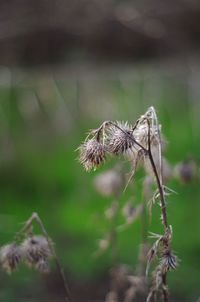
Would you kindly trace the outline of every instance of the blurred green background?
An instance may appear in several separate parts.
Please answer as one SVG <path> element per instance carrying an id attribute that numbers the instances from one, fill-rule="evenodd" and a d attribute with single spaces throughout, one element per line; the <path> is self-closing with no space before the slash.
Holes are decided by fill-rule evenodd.
<path id="1" fill-rule="evenodd" d="M 1 245 L 11 241 L 23 222 L 28 219 L 33 211 L 38 213 L 56 245 L 56 249 L 69 280 L 73 295 L 77 296 L 77 301 L 100 301 L 108 290 L 101 285 L 102 290 L 97 289 L 99 284 L 106 284 L 107 276 L 111 261 L 109 250 L 97 258 L 93 257 L 97 248 L 97 240 L 103 237 L 108 226 L 103 213 L 112 200 L 100 196 L 95 190 L 93 184 L 94 177 L 99 173 L 115 165 L 118 160 L 114 159 L 95 172 L 89 174 L 85 172 L 76 159 L 78 154 L 75 150 L 84 139 L 88 129 L 95 128 L 106 119 L 135 121 L 150 106 L 155 106 L 165 136 L 169 143 L 165 156 L 173 166 L 189 157 L 194 158 L 198 166 L 200 145 L 199 136 L 199 85 L 200 73 L 195 62 L 183 64 L 183 60 L 175 58 L 163 62 L 154 60 L 150 62 L 129 64 L 105 64 L 84 62 L 72 63 L 57 67 L 28 70 L 24 68 L 0 68 L 0 143 L 1 147 L 0 166 L 0 192 L 1 196 L 0 215 L 0 241 Z M 168 185 L 179 194 L 170 196 L 168 201 L 169 221 L 173 228 L 173 248 L 181 260 L 177 271 L 169 273 L 169 282 L 172 294 L 172 301 L 196 301 L 199 295 L 200 255 L 200 205 L 199 200 L 200 190 L 198 177 L 194 177 L 191 182 L 184 184 L 176 179 L 171 180 Z M 25 301 L 62 301 L 63 295 L 62 286 L 55 268 L 52 262 L 52 272 L 46 277 L 22 267 L 9 277 L 0 271 L 0 300 L 8 302 Z M 119 234 L 118 250 L 118 263 L 129 264 L 134 268 L 136 264 L 140 237 L 140 219 L 124 232 Z M 140 188 L 143 177 L 140 172 L 133 185 L 120 197 L 122 206 L 131 195 L 139 203 L 141 198 L 136 188 Z M 155 205 L 150 232 L 161 232 L 158 207 Z M 95 294 L 91 294 L 91 283 L 96 290 Z M 78 297 L 77 291 L 83 294 L 82 298 Z"/>
<path id="2" fill-rule="evenodd" d="M 168 142 L 165 155 L 174 169 L 180 163 L 190 159 L 189 166 L 192 176 L 189 182 L 184 182 L 174 176 L 167 185 L 178 193 L 168 197 L 169 222 L 173 227 L 173 248 L 180 259 L 180 264 L 176 272 L 170 272 L 168 277 L 171 294 L 170 302 L 196 302 L 200 295 L 199 283 L 200 269 L 200 223 L 199 182 L 200 138 L 199 134 L 200 92 L 199 26 L 200 14 L 200 2 L 196 0 L 141 1 L 119 0 L 26 0 L 14 1 L 0 0 L 0 7 L 0 220 L 0 246 L 12 241 L 15 234 L 34 211 L 38 213 L 55 245 L 57 253 L 64 268 L 75 302 L 103 302 L 109 287 L 109 271 L 112 264 L 110 248 L 97 258 L 98 240 L 105 237 L 109 227 L 104 212 L 110 206 L 112 199 L 99 196 L 94 187 L 94 178 L 100 173 L 116 165 L 118 159 L 112 159 L 96 171 L 89 174 L 85 172 L 77 160 L 78 155 L 77 148 L 84 139 L 89 129 L 98 127 L 105 120 L 126 120 L 132 123 L 151 106 L 155 107 L 161 124 L 163 133 Z M 43 275 L 22 265 L 9 277 L 0 269 L 0 301 L 7 302 L 57 302 L 64 301 L 63 286 L 53 261 L 51 274 Z M 139 218 L 134 224 L 119 234 L 117 260 L 119 264 L 127 264 L 136 269 L 141 233 L 141 224 Z M 139 171 L 126 191 L 120 198 L 121 208 L 131 198 L 137 205 L 142 199 L 141 191 L 144 173 Z M 162 232 L 159 209 L 157 205 L 153 208 L 153 218 L 148 230 L 157 233 Z M 121 160 L 127 174 L 131 171 L 129 165 Z M 123 218 L 120 217 L 118 223 L 123 224 Z M 40 232 L 36 226 L 35 233 Z"/>

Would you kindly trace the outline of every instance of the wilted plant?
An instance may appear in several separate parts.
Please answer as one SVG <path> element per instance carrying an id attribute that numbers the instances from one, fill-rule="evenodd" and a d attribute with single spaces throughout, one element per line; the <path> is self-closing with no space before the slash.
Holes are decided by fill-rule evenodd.
<path id="1" fill-rule="evenodd" d="M 162 155 L 163 140 L 161 136 L 161 126 L 158 122 L 157 116 L 154 108 L 150 107 L 145 114 L 138 119 L 134 125 L 124 122 L 105 121 L 99 128 L 91 131 L 84 142 L 79 148 L 80 156 L 79 158 L 81 163 L 87 171 L 95 170 L 100 164 L 104 163 L 108 155 L 123 156 L 130 161 L 132 168 L 132 173 L 130 180 L 134 175 L 139 165 L 143 165 L 147 175 L 144 184 L 144 199 L 151 192 L 153 183 L 155 183 L 157 188 L 149 202 L 149 206 L 150 210 L 156 202 L 160 205 L 161 213 L 161 219 L 164 230 L 162 235 L 153 234 L 156 240 L 149 252 L 147 258 L 147 272 L 152 261 L 157 259 L 158 263 L 154 272 L 152 284 L 147 300 L 148 302 L 152 299 L 167 302 L 168 300 L 167 273 L 168 271 L 177 267 L 177 259 L 171 250 L 172 234 L 172 228 L 168 223 L 166 201 L 166 197 L 172 190 L 168 189 L 163 183 L 163 178 L 168 178 L 172 172 L 167 162 Z M 124 213 L 130 212 L 130 205 L 127 204 Z M 115 301 L 117 298 L 113 291 L 111 300 Z M 129 290 L 134 292 L 134 287 Z"/>
<path id="2" fill-rule="evenodd" d="M 143 209 L 143 204 L 136 205 L 130 200 L 127 201 L 124 206 L 120 206 L 119 198 L 123 192 L 126 180 L 124 172 L 121 166 L 117 165 L 116 167 L 101 173 L 96 176 L 94 182 L 95 187 L 99 193 L 103 196 L 109 197 L 114 199 L 104 213 L 105 218 L 108 222 L 108 227 L 102 240 L 99 240 L 99 248 L 97 255 L 106 251 L 110 247 L 112 259 L 112 267 L 110 270 L 110 289 L 105 298 L 105 302 L 118 301 L 123 292 L 124 302 L 130 302 L 139 295 L 144 296 L 147 288 L 145 278 L 145 269 L 141 269 L 145 262 L 144 259 L 145 245 L 144 241 L 139 254 L 139 263 L 136 275 L 133 275 L 132 270 L 126 266 L 120 264 L 117 260 L 119 252 L 119 249 L 117 245 L 119 233 L 126 230 L 131 225 L 135 222 L 138 217 L 142 215 Z M 122 225 L 118 225 L 118 218 L 122 215 L 125 221 Z"/>
<path id="3" fill-rule="evenodd" d="M 59 260 L 55 251 L 54 245 L 45 228 L 40 218 L 37 213 L 33 213 L 29 219 L 25 223 L 22 229 L 16 234 L 12 243 L 2 246 L 0 250 L 0 263 L 2 267 L 7 273 L 11 273 L 16 270 L 18 266 L 21 262 L 25 263 L 29 267 L 33 267 L 37 270 L 42 273 L 49 273 L 50 269 L 49 260 L 54 259 L 64 287 L 65 293 L 65 301 L 70 302 L 72 301 L 65 275 Z M 42 234 L 36 235 L 33 234 L 33 223 L 36 222 L 39 226 Z"/>

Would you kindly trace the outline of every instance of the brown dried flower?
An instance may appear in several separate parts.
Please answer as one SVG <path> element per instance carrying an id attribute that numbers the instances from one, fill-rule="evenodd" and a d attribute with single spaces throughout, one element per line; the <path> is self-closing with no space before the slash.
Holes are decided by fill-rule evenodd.
<path id="1" fill-rule="evenodd" d="M 8 273 L 10 273 L 14 271 L 17 267 L 22 258 L 22 253 L 20 247 L 15 244 L 16 243 L 12 243 L 2 247 L 0 250 L 0 261 L 3 269 Z"/>
<path id="2" fill-rule="evenodd" d="M 81 164 L 85 167 L 86 171 L 89 171 L 93 169 L 95 170 L 97 167 L 105 161 L 105 154 L 106 156 L 105 146 L 94 138 L 86 141 L 79 147 L 80 155 L 79 160 Z"/>
<path id="3" fill-rule="evenodd" d="M 36 266 L 36 268 L 41 268 L 41 265 L 44 265 L 44 261 L 45 263 L 51 256 L 52 255 L 49 246 L 48 242 L 46 238 L 42 236 L 34 236 L 27 238 L 22 244 L 22 249 L 24 258 L 26 262 L 29 266 Z"/>
<path id="4" fill-rule="evenodd" d="M 166 251 L 163 255 L 161 259 L 161 264 L 162 270 L 165 274 L 168 271 L 173 269 L 173 270 L 177 268 L 178 263 L 177 261 L 177 257 L 170 251 Z"/>
<path id="5" fill-rule="evenodd" d="M 126 152 L 130 149 L 134 147 L 134 140 L 132 127 L 126 122 L 116 122 L 116 127 L 115 125 L 111 125 L 111 127 L 109 129 L 108 138 L 107 136 L 108 149 L 110 152 L 116 155 L 120 155 L 125 153 Z"/>
<path id="6" fill-rule="evenodd" d="M 126 223 L 130 224 L 134 222 L 137 217 L 141 214 L 142 210 L 142 205 L 134 206 L 132 202 L 130 201 L 128 201 L 123 208 L 123 214 L 126 220 Z"/>
<path id="7" fill-rule="evenodd" d="M 174 169 L 174 173 L 175 177 L 179 179 L 182 183 L 186 184 L 191 182 L 197 175 L 197 166 L 194 160 L 190 159 L 188 160 L 186 160 L 177 164 Z"/>
<path id="8" fill-rule="evenodd" d="M 109 197 L 110 196 L 114 195 L 114 196 L 118 195 L 122 188 L 123 184 L 123 179 L 121 174 L 119 170 L 118 172 L 117 169 L 111 169 L 109 170 L 104 172 L 96 176 L 94 183 L 96 189 L 101 195 Z"/>

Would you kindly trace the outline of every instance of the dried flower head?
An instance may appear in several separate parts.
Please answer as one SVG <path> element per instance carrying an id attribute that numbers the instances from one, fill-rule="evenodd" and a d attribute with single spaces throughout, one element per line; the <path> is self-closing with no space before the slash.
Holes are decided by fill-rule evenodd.
<path id="1" fill-rule="evenodd" d="M 142 205 L 134 206 L 132 202 L 130 201 L 128 201 L 125 205 L 122 210 L 123 214 L 124 218 L 125 217 L 127 225 L 128 224 L 132 224 L 135 220 L 140 215 L 142 211 Z"/>
<path id="2" fill-rule="evenodd" d="M 166 251 L 163 255 L 161 259 L 161 265 L 163 273 L 166 273 L 167 271 L 176 269 L 178 264 L 177 259 L 177 257 L 170 251 Z"/>
<path id="3" fill-rule="evenodd" d="M 22 258 L 22 253 L 20 247 L 15 244 L 16 243 L 12 243 L 2 247 L 0 250 L 0 259 L 2 267 L 7 273 L 10 273 L 16 269 L 18 265 Z"/>
<path id="4" fill-rule="evenodd" d="M 100 142 L 96 140 L 98 139 L 93 138 L 84 142 L 79 148 L 80 155 L 79 160 L 84 167 L 85 167 L 86 171 L 89 171 L 93 169 L 95 170 L 97 167 L 105 161 L 106 152 L 105 150 L 105 146 Z"/>
<path id="5" fill-rule="evenodd" d="M 190 159 L 188 160 L 186 160 L 177 164 L 174 169 L 174 173 L 175 177 L 179 179 L 182 183 L 186 184 L 191 182 L 197 175 L 197 166 L 194 160 Z"/>
<path id="6" fill-rule="evenodd" d="M 109 129 L 108 138 L 107 136 L 108 149 L 110 152 L 116 155 L 120 155 L 125 153 L 130 149 L 134 147 L 134 140 L 132 127 L 126 122 L 116 122 L 116 125 L 111 125 L 111 127 Z"/>
<path id="7" fill-rule="evenodd" d="M 22 249 L 24 258 L 26 262 L 29 266 L 36 266 L 36 268 L 42 264 L 42 261 L 46 261 L 52 256 L 51 253 L 48 242 L 46 238 L 42 236 L 34 236 L 27 238 L 22 244 Z"/>
<path id="8" fill-rule="evenodd" d="M 122 188 L 123 184 L 123 179 L 121 173 L 115 169 L 111 169 L 96 176 L 94 183 L 96 189 L 101 195 L 109 197 L 114 195 L 114 196 L 118 195 Z"/>

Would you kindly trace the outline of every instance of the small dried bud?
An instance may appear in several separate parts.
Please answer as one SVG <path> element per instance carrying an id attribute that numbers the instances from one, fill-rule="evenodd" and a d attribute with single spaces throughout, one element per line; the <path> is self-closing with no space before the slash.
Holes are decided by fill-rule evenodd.
<path id="1" fill-rule="evenodd" d="M 170 270 L 173 269 L 173 270 L 177 268 L 178 263 L 177 262 L 177 257 L 170 252 L 172 251 L 166 251 L 163 255 L 161 259 L 161 266 L 164 273 L 165 273 Z"/>
<path id="2" fill-rule="evenodd" d="M 127 225 L 128 224 L 132 224 L 139 215 L 141 214 L 143 206 L 139 205 L 136 207 L 133 206 L 132 202 L 128 201 L 123 208 L 123 214 L 126 220 Z"/>
<path id="3" fill-rule="evenodd" d="M 182 183 L 186 184 L 190 182 L 196 177 L 197 173 L 197 168 L 196 163 L 192 160 L 187 160 L 189 161 L 184 161 L 180 163 L 178 163 L 175 167 L 174 171 L 175 177 L 177 177 Z"/>
<path id="4" fill-rule="evenodd" d="M 104 145 L 93 138 L 94 139 L 90 139 L 85 142 L 79 147 L 80 155 L 79 159 L 81 163 L 87 171 L 91 171 L 93 169 L 95 170 L 97 167 L 105 161 L 105 156 L 106 154 Z"/>
<path id="5" fill-rule="evenodd" d="M 113 169 L 102 173 L 96 176 L 95 181 L 94 179 L 94 184 L 97 191 L 104 196 L 105 196 L 109 197 L 114 195 L 118 195 L 123 185 L 123 180 L 120 172 L 114 169 Z"/>
<path id="6" fill-rule="evenodd" d="M 117 127 L 114 126 L 114 125 L 110 127 L 109 131 L 108 140 L 108 150 L 112 153 L 116 155 L 120 155 L 126 152 L 133 147 L 135 143 L 134 142 L 133 131 L 130 125 L 126 122 L 118 122 L 116 123 Z"/>
<path id="7" fill-rule="evenodd" d="M 25 260 L 28 265 L 31 266 L 35 265 L 37 268 L 38 264 L 41 268 L 42 261 L 46 262 L 45 261 L 52 256 L 47 239 L 45 237 L 41 236 L 33 236 L 28 238 L 23 242 L 22 247 L 22 249 Z"/>
<path id="8" fill-rule="evenodd" d="M 107 250 L 110 244 L 110 242 L 108 238 L 106 238 L 98 240 L 99 249 L 103 251 Z"/>
<path id="9" fill-rule="evenodd" d="M 22 255 L 20 247 L 18 247 L 15 243 L 11 243 L 2 247 L 0 250 L 0 259 L 2 266 L 3 269 L 8 273 L 10 273 L 16 269 L 20 261 L 21 261 Z"/>

